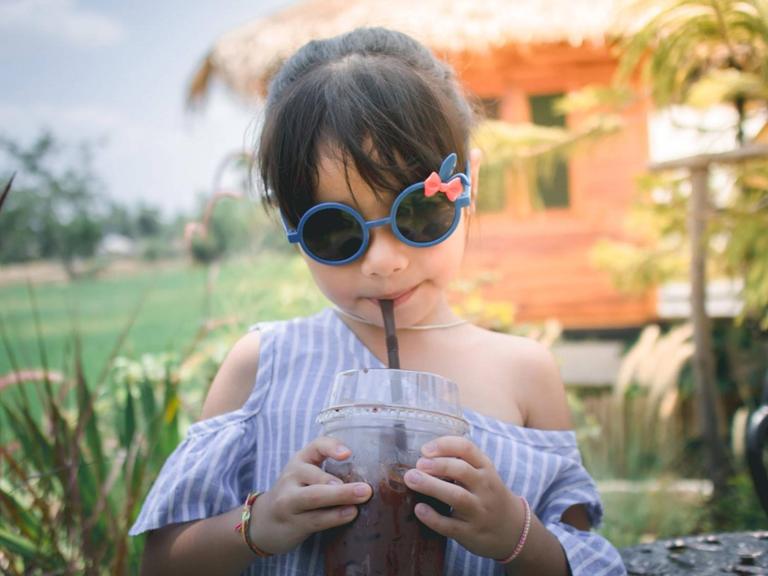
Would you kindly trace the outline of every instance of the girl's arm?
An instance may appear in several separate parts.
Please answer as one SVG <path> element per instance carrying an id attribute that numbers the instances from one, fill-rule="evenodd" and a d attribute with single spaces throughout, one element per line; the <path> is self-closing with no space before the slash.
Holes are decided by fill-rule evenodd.
<path id="1" fill-rule="evenodd" d="M 256 500 L 251 509 L 250 535 L 252 543 L 265 552 L 280 554 L 292 551 L 312 533 L 351 522 L 357 514 L 357 506 L 371 497 L 371 487 L 363 483 L 345 483 L 319 468 L 328 456 L 340 461 L 348 458 L 352 453 L 337 440 L 324 436 L 313 440 L 292 457 L 273 486 Z M 151 532 L 147 538 L 142 564 L 142 574 L 146 576 L 171 574 L 232 575 L 241 573 L 253 562 L 264 561 L 257 558 L 234 528 L 242 517 L 242 505 L 222 514 L 195 521 L 165 526 Z M 250 334 L 238 342 L 222 365 L 211 387 L 203 409 L 203 417 L 208 418 L 239 408 L 248 398 L 256 378 L 258 355 L 258 334 Z"/>
<path id="2" fill-rule="evenodd" d="M 233 527 L 239 522 L 243 508 L 239 507 L 218 516 L 192 522 L 171 525 L 152 531 L 147 535 L 142 564 L 142 575 L 147 576 L 175 573 L 198 574 L 240 574 L 254 559 L 254 555 Z M 239 340 L 228 354 L 212 383 L 203 406 L 201 419 L 206 419 L 240 408 L 249 396 L 258 371 L 259 348 L 259 332 L 251 332 Z"/>
<path id="3" fill-rule="evenodd" d="M 564 576 L 571 574 L 565 554 L 559 541 L 539 520 L 533 513 L 529 534 L 525 544 L 519 556 L 507 565 L 505 573 L 509 575 L 532 574 L 543 576 Z M 522 515 L 524 511 L 521 504 L 518 511 Z M 513 540 L 512 547 L 516 544 L 517 540 Z"/>
<path id="4" fill-rule="evenodd" d="M 537 343 L 530 343 L 525 352 L 525 359 L 521 367 L 522 380 L 529 386 L 524 395 L 528 402 L 525 408 L 525 427 L 548 430 L 569 430 L 573 428 L 569 408 L 558 365 L 547 348 Z M 533 514 L 529 536 L 519 557 L 508 565 L 506 574 L 526 574 L 530 571 L 539 574 L 570 574 L 571 570 L 561 540 L 542 521 Z M 555 527 L 560 535 L 566 530 L 578 535 L 571 527 L 581 532 L 577 538 L 588 547 L 593 547 L 606 556 L 606 563 L 615 563 L 615 551 L 606 549 L 606 541 L 591 533 L 592 525 L 585 505 L 578 504 L 566 509 L 561 515 L 559 526 Z M 624 572 L 620 562 L 608 574 L 619 574 Z M 550 522 L 551 518 L 544 521 Z"/>
<path id="5" fill-rule="evenodd" d="M 206 519 L 182 524 L 170 525 L 151 532 L 147 535 L 141 571 L 142 576 L 164 576 L 168 574 L 206 575 L 215 574 L 240 574 L 256 559 L 253 553 L 244 542 L 240 534 L 235 532 L 233 528 L 240 520 L 242 509 L 239 507 L 226 513 Z"/>
<path id="6" fill-rule="evenodd" d="M 344 461 L 352 452 L 335 439 L 328 437 L 317 437 L 293 456 L 272 488 L 257 498 L 251 509 L 250 538 L 255 546 L 268 553 L 283 554 L 293 550 L 311 534 L 351 522 L 357 515 L 357 506 L 367 501 L 372 495 L 371 487 L 364 483 L 345 483 L 319 468 L 323 461 L 329 457 Z M 184 524 L 164 527 L 152 533 L 147 541 L 142 566 L 142 575 L 149 576 L 170 574 L 240 574 L 251 562 L 259 561 L 234 528 L 241 518 L 241 507 L 217 516 Z"/>
<path id="7" fill-rule="evenodd" d="M 571 573 L 563 548 L 559 541 L 541 522 L 534 513 L 532 515 L 531 527 L 525 545 L 517 558 L 507 565 L 506 574 L 513 576 L 521 574 L 554 575 L 567 575 Z M 572 507 L 563 514 L 563 521 L 581 530 L 589 531 L 591 527 L 585 508 L 581 505 Z M 524 511 L 521 505 L 519 512 L 523 516 Z"/>
<path id="8" fill-rule="evenodd" d="M 451 517 L 443 516 L 426 504 L 417 504 L 415 511 L 417 517 L 430 528 L 456 541 L 473 554 L 499 560 L 510 557 L 520 541 L 526 515 L 524 501 L 508 489 L 499 476 L 492 461 L 470 439 L 446 435 L 425 445 L 415 470 L 408 471 L 404 478 L 409 488 L 433 497 L 451 506 Z M 568 576 L 572 572 L 580 576 L 597 573 L 614 576 L 626 574 L 618 554 L 606 540 L 591 531 L 588 513 L 583 505 L 572 505 L 563 511 L 554 500 L 541 520 L 532 513 L 530 529 L 520 554 L 504 568 L 507 574 L 535 574 L 539 576 Z M 531 345 L 525 351 L 525 362 L 518 362 L 514 371 L 529 388 L 520 395 L 530 400 L 522 408 L 527 427 L 555 430 L 568 430 L 571 426 L 564 389 L 557 368 L 548 351 L 541 346 Z M 579 485 L 568 486 L 575 480 L 563 472 L 559 480 L 566 491 L 571 488 L 578 491 Z"/>

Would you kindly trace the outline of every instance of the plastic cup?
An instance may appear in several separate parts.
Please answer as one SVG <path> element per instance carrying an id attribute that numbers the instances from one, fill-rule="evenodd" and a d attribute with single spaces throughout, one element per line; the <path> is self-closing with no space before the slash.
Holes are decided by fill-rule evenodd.
<path id="1" fill-rule="evenodd" d="M 345 482 L 367 482 L 373 489 L 372 499 L 359 507 L 359 514 L 352 523 L 324 532 L 325 576 L 442 576 L 446 539 L 423 525 L 414 515 L 414 505 L 425 501 L 439 512 L 447 515 L 451 512 L 445 504 L 412 491 L 405 486 L 403 474 L 415 466 L 423 444 L 443 435 L 466 435 L 469 424 L 463 419 L 456 384 L 432 373 L 386 369 L 343 371 L 337 375 L 326 408 L 317 416 L 323 434 L 337 438 L 352 450 L 352 456 L 346 461 L 326 460 L 325 469 Z"/>

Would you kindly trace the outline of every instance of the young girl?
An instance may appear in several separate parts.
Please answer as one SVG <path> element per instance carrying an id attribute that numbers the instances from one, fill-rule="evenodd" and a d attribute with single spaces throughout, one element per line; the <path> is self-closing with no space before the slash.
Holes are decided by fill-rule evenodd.
<path id="1" fill-rule="evenodd" d="M 383 29 L 362 29 L 328 40 L 310 42 L 285 63 L 271 84 L 259 150 L 259 167 L 269 202 L 279 210 L 289 241 L 298 244 L 317 285 L 335 306 L 311 317 L 257 326 L 234 346 L 211 386 L 201 417 L 166 463 L 130 533 L 147 532 L 143 574 L 186 574 L 321 575 L 323 562 L 319 531 L 351 522 L 372 491 L 366 483 L 342 483 L 321 468 L 326 459 L 346 460 L 351 451 L 332 438 L 320 437 L 316 420 L 337 371 L 385 365 L 386 351 L 379 303 L 393 300 L 403 368 L 437 373 L 457 383 L 471 430 L 469 438 L 443 437 L 421 448 L 423 458 L 404 476 L 408 487 L 452 506 L 450 518 L 422 503 L 414 510 L 420 522 L 449 538 L 445 561 L 447 575 L 528 574 L 594 576 L 626 573 L 616 549 L 589 529 L 600 521 L 602 510 L 594 482 L 582 466 L 557 368 L 546 348 L 522 338 L 490 332 L 455 317 L 444 295 L 462 260 L 468 219 L 476 193 L 478 158 L 467 151 L 472 114 L 450 69 L 409 36 Z"/>

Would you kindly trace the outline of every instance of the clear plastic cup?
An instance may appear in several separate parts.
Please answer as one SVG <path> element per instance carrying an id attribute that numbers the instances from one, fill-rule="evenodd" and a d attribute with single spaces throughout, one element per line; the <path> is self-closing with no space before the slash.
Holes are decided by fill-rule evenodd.
<path id="1" fill-rule="evenodd" d="M 383 369 L 343 371 L 337 375 L 326 408 L 317 416 L 323 434 L 337 438 L 352 450 L 352 456 L 346 461 L 326 460 L 325 470 L 346 482 L 366 482 L 373 487 L 373 497 L 359 508 L 359 514 L 352 523 L 324 532 L 325 576 L 442 576 L 446 539 L 423 525 L 413 513 L 417 502 L 426 502 L 442 514 L 450 514 L 445 504 L 412 491 L 405 486 L 403 474 L 415 466 L 423 444 L 443 435 L 466 435 L 469 424 L 463 419 L 457 385 L 437 375 L 423 372 Z"/>

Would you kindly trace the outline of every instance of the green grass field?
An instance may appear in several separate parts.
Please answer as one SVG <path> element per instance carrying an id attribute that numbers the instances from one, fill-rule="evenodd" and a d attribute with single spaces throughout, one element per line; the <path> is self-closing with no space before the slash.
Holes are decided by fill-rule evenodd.
<path id="1" fill-rule="evenodd" d="M 178 351 L 188 346 L 206 317 L 206 270 L 179 262 L 157 268 L 149 267 L 133 275 L 82 280 L 71 283 L 50 283 L 31 286 L 35 305 L 26 284 L 0 287 L 0 315 L 18 368 L 42 368 L 42 362 L 35 324 L 35 307 L 39 315 L 50 370 L 65 371 L 70 361 L 74 332 L 81 335 L 86 375 L 90 381 L 101 372 L 121 334 L 134 319 L 119 354 L 134 357 L 144 354 Z M 210 304 L 211 318 L 232 320 L 234 330 L 244 330 L 253 322 L 310 313 L 322 307 L 324 300 L 311 282 L 303 264 L 296 256 L 263 256 L 257 259 L 242 258 L 224 263 L 215 281 Z M 6 346 L 0 352 L 0 376 L 13 368 Z"/>

